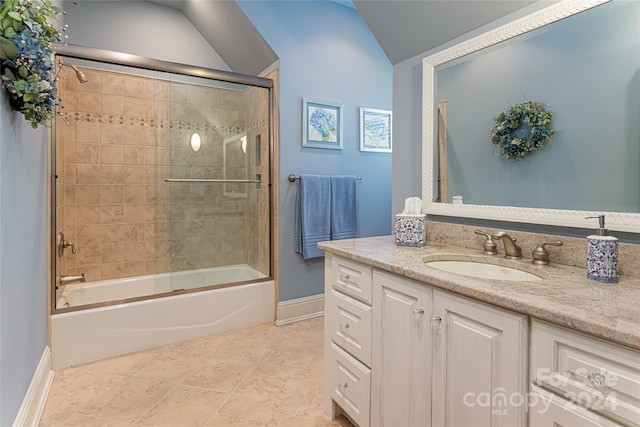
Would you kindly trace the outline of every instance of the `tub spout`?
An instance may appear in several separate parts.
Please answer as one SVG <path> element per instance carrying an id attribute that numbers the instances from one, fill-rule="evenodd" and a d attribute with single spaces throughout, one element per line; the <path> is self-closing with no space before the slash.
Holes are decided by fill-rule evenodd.
<path id="1" fill-rule="evenodd" d="M 81 275 L 73 276 L 59 276 L 58 279 L 59 285 L 64 285 L 75 282 L 85 282 L 85 277 L 83 272 Z"/>

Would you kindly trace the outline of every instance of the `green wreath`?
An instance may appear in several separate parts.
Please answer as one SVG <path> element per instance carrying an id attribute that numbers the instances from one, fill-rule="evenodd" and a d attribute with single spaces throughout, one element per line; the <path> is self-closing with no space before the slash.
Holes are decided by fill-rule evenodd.
<path id="1" fill-rule="evenodd" d="M 554 132 L 551 128 L 552 114 L 544 108 L 543 103 L 530 101 L 512 106 L 494 118 L 495 124 L 491 130 L 491 140 L 495 150 L 501 155 L 508 159 L 520 160 L 532 152 L 540 152 L 552 138 Z"/>

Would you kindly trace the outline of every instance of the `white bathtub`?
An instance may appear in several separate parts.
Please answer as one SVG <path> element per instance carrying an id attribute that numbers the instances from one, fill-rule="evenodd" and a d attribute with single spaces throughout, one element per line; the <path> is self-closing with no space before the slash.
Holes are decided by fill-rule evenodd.
<path id="1" fill-rule="evenodd" d="M 267 322 L 274 320 L 275 289 L 273 281 L 263 281 L 239 286 L 223 287 L 197 292 L 51 315 L 52 367 L 58 369 L 90 362 L 211 334 Z M 165 275 L 109 280 L 67 286 L 58 304 L 58 308 L 131 298 L 179 289 L 188 289 L 201 286 L 256 279 L 264 276 L 247 266 L 235 266 L 229 268 L 198 270 Z"/>

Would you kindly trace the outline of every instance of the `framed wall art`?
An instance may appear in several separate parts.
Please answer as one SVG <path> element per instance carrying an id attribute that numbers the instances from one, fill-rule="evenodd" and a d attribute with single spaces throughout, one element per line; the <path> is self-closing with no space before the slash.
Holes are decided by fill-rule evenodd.
<path id="1" fill-rule="evenodd" d="M 342 149 L 342 105 L 337 103 L 312 101 L 308 99 L 303 99 L 303 134 L 302 147 L 330 149 Z"/>
<path id="2" fill-rule="evenodd" d="M 365 108 L 360 108 L 360 151 L 377 152 L 383 152 L 388 153 L 392 152 L 392 112 L 388 110 Z"/>

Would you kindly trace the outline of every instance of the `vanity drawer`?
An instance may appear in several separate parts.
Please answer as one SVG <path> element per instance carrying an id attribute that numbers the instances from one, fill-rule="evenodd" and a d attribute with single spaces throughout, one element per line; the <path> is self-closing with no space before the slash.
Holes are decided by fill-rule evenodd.
<path id="1" fill-rule="evenodd" d="M 598 339 L 539 321 L 532 323 L 531 359 L 531 378 L 535 384 L 564 396 L 568 400 L 588 408 L 595 412 L 611 418 L 626 425 L 640 426 L 640 352 Z"/>
<path id="2" fill-rule="evenodd" d="M 367 305 L 348 296 L 332 288 L 328 297 L 327 310 L 325 314 L 325 321 L 328 325 L 327 329 L 331 340 L 369 367 L 371 366 L 372 320 L 372 310 L 371 306 Z"/>
<path id="3" fill-rule="evenodd" d="M 331 343 L 331 363 L 329 367 L 329 371 L 330 384 L 325 384 L 330 390 L 331 397 L 341 408 L 344 412 L 348 415 L 361 427 L 369 426 L 370 420 L 370 396 L 371 370 L 358 361 L 340 348 L 335 343 Z"/>
<path id="4" fill-rule="evenodd" d="M 338 257 L 333 257 L 332 262 L 332 286 L 340 291 L 368 304 L 371 304 L 372 298 L 372 267 L 342 258 Z"/>
<path id="5" fill-rule="evenodd" d="M 552 426 L 575 427 L 622 427 L 621 425 L 573 404 L 558 396 L 547 392 L 533 385 L 531 389 L 532 392 L 529 401 L 530 406 L 529 410 L 529 427 L 548 427 Z"/>

